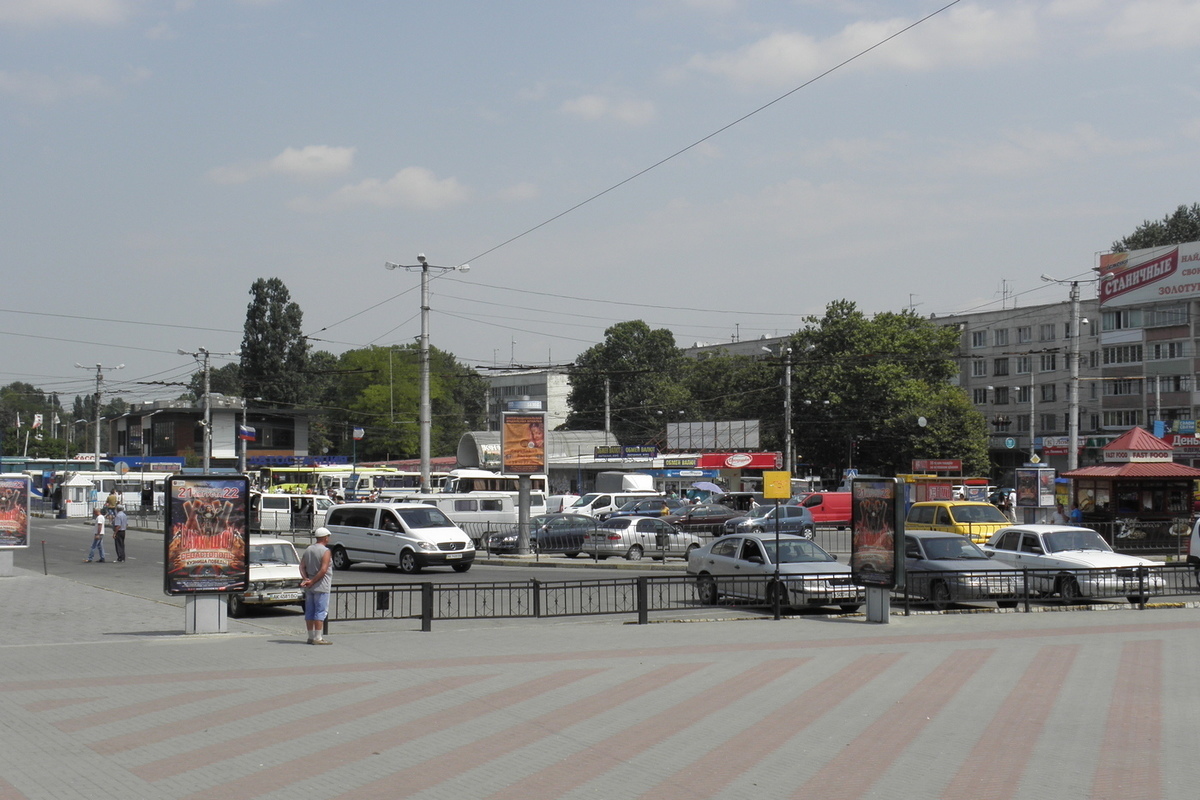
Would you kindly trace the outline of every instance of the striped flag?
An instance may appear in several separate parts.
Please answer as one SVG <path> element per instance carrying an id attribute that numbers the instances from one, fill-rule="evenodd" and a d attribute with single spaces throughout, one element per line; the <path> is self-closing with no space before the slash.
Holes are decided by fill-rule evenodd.
<path id="1" fill-rule="evenodd" d="M 238 425 L 238 438 L 243 441 L 257 441 L 256 428 L 243 425 Z"/>
<path id="2" fill-rule="evenodd" d="M 361 427 L 355 427 L 353 430 L 353 437 L 355 441 L 360 440 L 364 438 L 365 434 L 365 430 Z"/>

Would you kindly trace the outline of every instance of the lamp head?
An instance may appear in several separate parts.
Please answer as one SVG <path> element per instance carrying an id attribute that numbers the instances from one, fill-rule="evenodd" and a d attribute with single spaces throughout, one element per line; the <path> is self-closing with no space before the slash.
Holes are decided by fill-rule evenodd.
<path id="1" fill-rule="evenodd" d="M 421 253 L 417 255 L 417 259 L 420 264 L 424 265 L 427 260 L 425 254 Z"/>

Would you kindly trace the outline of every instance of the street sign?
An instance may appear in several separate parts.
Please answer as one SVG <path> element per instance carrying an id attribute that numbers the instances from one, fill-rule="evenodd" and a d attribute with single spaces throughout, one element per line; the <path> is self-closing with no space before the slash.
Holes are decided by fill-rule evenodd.
<path id="1" fill-rule="evenodd" d="M 1014 437 L 1009 437 L 1005 439 L 1005 444 L 1006 448 L 1011 449 L 1016 448 L 1016 441 Z"/>

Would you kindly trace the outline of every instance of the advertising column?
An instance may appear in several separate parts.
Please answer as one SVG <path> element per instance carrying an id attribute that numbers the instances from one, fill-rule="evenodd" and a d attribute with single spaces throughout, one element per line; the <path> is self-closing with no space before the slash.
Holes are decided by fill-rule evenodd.
<path id="1" fill-rule="evenodd" d="M 185 633 L 225 632 L 226 628 L 225 594 L 247 591 L 249 576 L 249 484 L 247 476 L 176 476 L 168 478 L 164 546 L 164 592 L 171 596 L 185 596 Z"/>
<path id="2" fill-rule="evenodd" d="M 897 479 L 875 479 L 857 478 L 852 483 L 851 559 L 852 579 L 856 584 L 866 587 L 867 603 L 867 621 L 885 624 L 890 620 L 890 591 L 903 581 L 904 559 L 903 552 L 903 505 Z"/>
<path id="3" fill-rule="evenodd" d="M 20 548 L 27 548 L 29 544 L 29 511 L 31 478 L 23 474 L 2 474 L 0 478 L 0 577 L 12 577 L 14 573 L 14 563 L 13 550 Z"/>
<path id="4" fill-rule="evenodd" d="M 545 441 L 545 414 L 526 410 L 507 412 L 503 414 L 501 447 L 503 472 L 518 475 L 519 496 L 518 501 L 518 555 L 530 554 L 529 531 L 529 520 L 531 475 L 546 472 Z M 517 401 L 522 405 L 540 405 L 539 401 Z"/>

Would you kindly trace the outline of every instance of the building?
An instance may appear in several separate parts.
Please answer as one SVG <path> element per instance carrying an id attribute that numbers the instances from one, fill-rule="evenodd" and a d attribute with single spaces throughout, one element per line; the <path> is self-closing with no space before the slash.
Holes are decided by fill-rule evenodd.
<path id="1" fill-rule="evenodd" d="M 569 409 L 567 401 L 571 386 L 566 370 L 558 368 L 513 370 L 489 373 L 482 375 L 489 385 L 487 397 L 487 415 L 488 431 L 499 431 L 501 427 L 501 418 L 510 401 L 526 399 L 541 402 L 546 415 L 547 430 L 553 430 L 566 422 Z"/>

